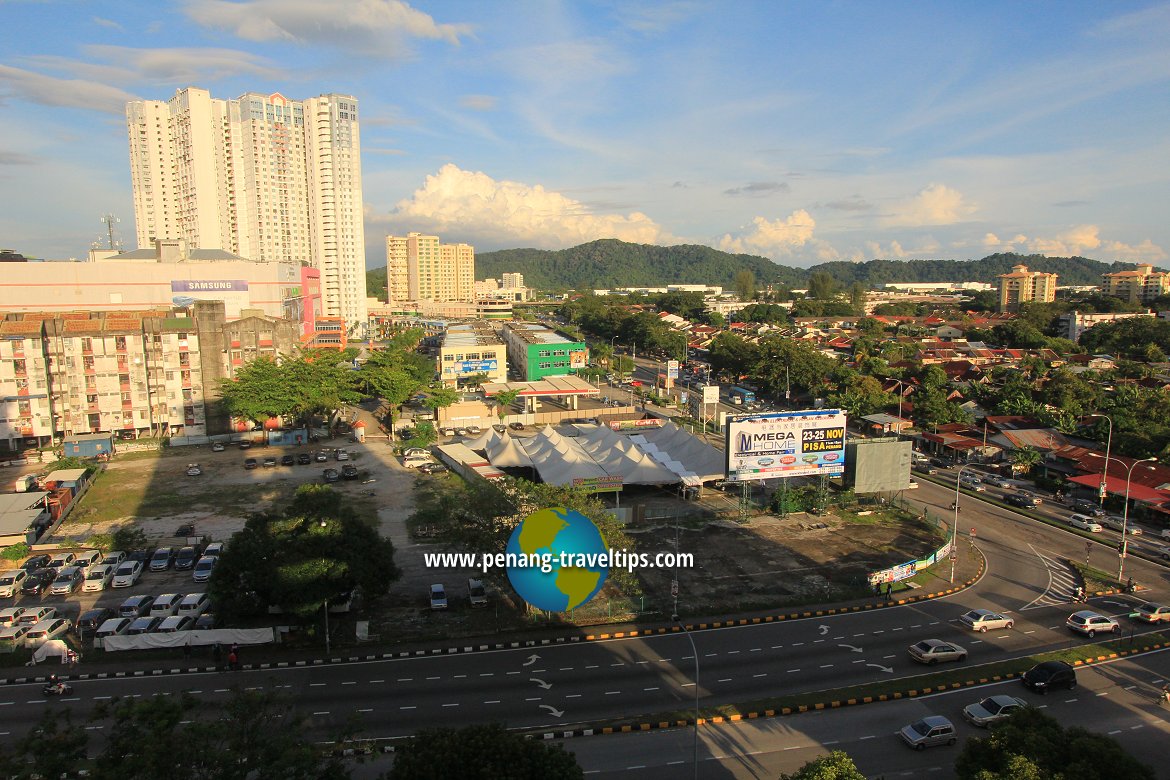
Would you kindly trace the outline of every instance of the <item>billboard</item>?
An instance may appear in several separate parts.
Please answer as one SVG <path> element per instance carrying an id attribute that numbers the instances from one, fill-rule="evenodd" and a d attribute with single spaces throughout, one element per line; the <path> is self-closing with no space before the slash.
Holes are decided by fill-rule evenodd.
<path id="1" fill-rule="evenodd" d="M 570 364 L 570 369 L 582 369 L 588 366 L 588 355 L 587 350 L 572 350 L 569 352 Z"/>
<path id="2" fill-rule="evenodd" d="M 846 448 L 846 466 L 843 483 L 859 494 L 900 491 L 908 488 L 911 477 L 911 463 L 912 441 L 900 441 L 895 438 L 857 440 L 849 442 Z"/>
<path id="3" fill-rule="evenodd" d="M 675 360 L 668 360 L 666 365 L 667 371 L 667 378 L 673 380 L 677 380 L 679 376 L 679 361 Z"/>
<path id="4" fill-rule="evenodd" d="M 571 486 L 584 488 L 586 491 L 594 493 L 607 492 L 621 492 L 623 484 L 623 479 L 621 475 L 610 475 L 610 476 L 587 478 L 573 478 Z"/>
<path id="5" fill-rule="evenodd" d="M 458 369 L 459 373 L 467 374 L 472 373 L 486 373 L 496 371 L 499 362 L 495 359 L 483 359 L 481 360 L 465 360 L 458 364 Z"/>
<path id="6" fill-rule="evenodd" d="M 836 475 L 844 472 L 846 416 L 841 410 L 824 409 L 728 416 L 725 432 L 727 460 L 727 479 L 734 481 L 762 480 L 777 477 Z"/>
<path id="7" fill-rule="evenodd" d="M 245 280 L 171 280 L 172 304 L 185 308 L 191 306 L 198 300 L 222 300 L 225 305 L 225 314 L 229 319 L 239 317 L 242 309 L 250 307 L 249 283 Z"/>
<path id="8" fill-rule="evenodd" d="M 716 384 L 705 385 L 700 388 L 702 393 L 701 402 L 704 404 L 718 404 L 720 395 L 720 386 Z"/>

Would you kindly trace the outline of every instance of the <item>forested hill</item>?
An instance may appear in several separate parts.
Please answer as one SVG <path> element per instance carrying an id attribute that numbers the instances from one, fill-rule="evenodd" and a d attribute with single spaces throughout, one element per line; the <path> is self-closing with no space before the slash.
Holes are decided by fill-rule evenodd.
<path id="1" fill-rule="evenodd" d="M 542 289 L 570 288 L 575 289 L 647 286 L 663 286 L 670 283 L 719 285 L 730 288 L 737 272 L 746 269 L 752 271 L 759 280 L 796 286 L 806 277 L 807 272 L 778 265 L 764 257 L 742 254 L 730 254 L 702 245 L 680 245 L 668 247 L 628 243 L 606 238 L 558 251 L 527 249 L 505 250 L 476 254 L 476 279 L 499 278 L 506 272 L 522 272 L 526 286 Z"/>
<path id="2" fill-rule="evenodd" d="M 1103 273 L 1132 269 L 1133 263 L 1105 263 L 1082 257 L 1048 257 L 1040 255 L 994 254 L 978 260 L 873 260 L 861 263 L 840 261 L 819 264 L 806 269 L 780 265 L 760 256 L 731 254 L 700 245 L 661 246 L 633 244 L 607 238 L 562 250 L 513 249 L 476 254 L 476 279 L 499 278 L 506 272 L 522 273 L 527 286 L 544 290 L 567 289 L 598 289 L 633 286 L 663 286 L 669 284 L 711 284 L 733 289 L 735 273 L 745 269 L 754 272 L 758 285 L 769 284 L 792 288 L 804 288 L 811 273 L 824 271 L 836 279 L 840 287 L 848 287 L 856 280 L 868 288 L 894 282 L 940 282 L 971 281 L 995 283 L 998 275 L 1009 272 L 1012 266 L 1023 263 L 1033 270 L 1060 274 L 1059 285 L 1099 285 Z M 384 297 L 385 267 L 367 272 L 369 294 Z"/>

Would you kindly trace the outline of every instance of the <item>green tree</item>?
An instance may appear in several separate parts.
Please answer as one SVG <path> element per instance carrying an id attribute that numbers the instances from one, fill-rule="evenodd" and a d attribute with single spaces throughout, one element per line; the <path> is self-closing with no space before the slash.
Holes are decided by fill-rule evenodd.
<path id="1" fill-rule="evenodd" d="M 321 610 L 324 601 L 358 588 L 370 599 L 385 594 L 400 573 L 394 562 L 394 548 L 390 540 L 379 536 L 376 529 L 361 520 L 336 492 L 325 486 L 307 483 L 298 489 L 291 504 L 282 512 L 254 513 L 225 549 L 214 570 L 209 589 L 220 610 L 226 614 L 244 615 L 262 612 L 270 605 L 279 606 L 283 612 L 308 620 Z"/>
<path id="2" fill-rule="evenodd" d="M 0 747 L 0 775 L 9 780 L 39 780 L 43 778 L 77 777 L 77 772 L 86 764 L 88 733 L 83 726 L 73 724 L 71 710 L 47 709 L 28 733 L 8 746 Z"/>
<path id="3" fill-rule="evenodd" d="M 865 286 L 860 282 L 855 281 L 851 286 L 849 296 L 851 306 L 856 313 L 860 314 L 864 313 L 864 306 L 867 294 Z"/>
<path id="4" fill-rule="evenodd" d="M 769 324 L 789 322 L 789 313 L 787 308 L 773 304 L 751 304 L 740 310 L 736 318 L 742 321 Z"/>
<path id="5" fill-rule="evenodd" d="M 865 780 L 865 776 L 856 767 L 854 763 L 847 753 L 843 751 L 835 751 L 808 762 L 794 773 L 781 775 L 780 780 Z"/>
<path id="6" fill-rule="evenodd" d="M 723 314 L 717 311 L 705 311 L 700 319 L 705 324 L 717 329 L 721 330 L 726 327 L 727 320 Z"/>
<path id="7" fill-rule="evenodd" d="M 1112 738 L 1077 727 L 1065 729 L 1054 719 L 1029 706 L 1017 712 L 994 727 L 986 737 L 968 739 L 955 763 L 956 774 L 962 780 L 1044 780 L 1048 778 L 1063 778 L 1067 780 L 1095 780 L 1099 778 L 1124 778 L 1128 780 L 1152 780 L 1156 776 L 1154 770 L 1133 758 Z"/>
<path id="8" fill-rule="evenodd" d="M 831 301 L 836 297 L 837 291 L 837 283 L 833 276 L 823 271 L 818 271 L 810 274 L 808 281 L 808 297 L 820 301 Z"/>
<path id="9" fill-rule="evenodd" d="M 1170 321 L 1152 317 L 1133 317 L 1099 324 L 1085 331 L 1080 338 L 1080 344 L 1091 353 L 1103 353 L 1145 359 L 1148 351 L 1155 355 L 1150 348 L 1154 348 L 1163 355 L 1170 353 Z"/>
<path id="10" fill-rule="evenodd" d="M 734 288 L 738 298 L 742 301 L 750 301 L 755 297 L 756 289 L 756 276 L 751 270 L 745 269 L 736 273 L 734 283 Z"/>
<path id="11" fill-rule="evenodd" d="M 436 413 L 436 420 L 440 420 L 439 410 L 448 408 L 461 400 L 461 394 L 456 390 L 449 388 L 442 387 L 431 390 L 424 402 L 424 405 Z"/>
<path id="12" fill-rule="evenodd" d="M 236 378 L 221 380 L 222 406 L 227 413 L 234 417 L 261 423 L 270 418 L 291 416 L 297 407 L 295 389 L 288 383 L 286 374 L 276 362 L 266 357 L 261 357 L 244 364 L 236 373 Z"/>
<path id="13" fill-rule="evenodd" d="M 875 413 L 896 402 L 896 395 L 883 391 L 881 382 L 873 376 L 855 374 L 844 382 L 838 389 L 827 396 L 827 403 L 829 407 L 839 408 L 847 411 L 849 417 L 856 418 Z"/>
<path id="14" fill-rule="evenodd" d="M 396 749 L 394 767 L 384 776 L 386 780 L 431 780 L 435 778 L 466 778 L 470 780 L 507 777 L 511 780 L 535 780 L 583 778 L 583 772 L 572 755 L 559 745 L 531 739 L 509 731 L 500 724 L 485 724 L 453 729 L 448 728 L 424 729 Z"/>
<path id="15" fill-rule="evenodd" d="M 512 389 L 496 393 L 491 399 L 495 406 L 495 411 L 502 424 L 513 404 L 519 396 L 520 392 L 519 389 Z"/>
<path id="16" fill-rule="evenodd" d="M 1026 474 L 1030 473 L 1032 468 L 1043 460 L 1043 456 L 1037 449 L 1030 447 L 1022 447 L 1012 451 L 1010 455 L 1010 459 L 1013 464 L 1021 473 Z"/>

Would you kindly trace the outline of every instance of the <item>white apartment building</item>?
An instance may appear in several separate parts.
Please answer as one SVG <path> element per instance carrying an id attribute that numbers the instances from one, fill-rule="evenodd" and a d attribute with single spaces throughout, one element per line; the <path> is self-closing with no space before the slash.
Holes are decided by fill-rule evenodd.
<path id="1" fill-rule="evenodd" d="M 503 273 L 501 276 L 501 287 L 511 289 L 525 287 L 524 282 L 523 274 L 519 273 Z"/>
<path id="2" fill-rule="evenodd" d="M 412 232 L 404 236 L 387 236 L 386 244 L 388 296 L 392 302 L 429 300 L 437 302 L 452 301 L 473 301 L 475 297 L 474 264 L 474 248 L 466 244 L 442 244 L 438 237 Z"/>
<path id="3" fill-rule="evenodd" d="M 356 97 L 332 93 L 294 102 L 279 94 L 247 93 L 234 100 L 214 99 L 205 89 L 181 89 L 168 101 L 132 101 L 126 109 L 137 238 L 139 247 L 150 247 L 156 239 L 184 239 L 193 249 L 222 249 L 258 262 L 286 262 L 309 265 L 320 270 L 323 314 L 343 318 L 350 330 L 365 327 L 366 317 L 363 205 L 361 192 L 360 139 Z"/>

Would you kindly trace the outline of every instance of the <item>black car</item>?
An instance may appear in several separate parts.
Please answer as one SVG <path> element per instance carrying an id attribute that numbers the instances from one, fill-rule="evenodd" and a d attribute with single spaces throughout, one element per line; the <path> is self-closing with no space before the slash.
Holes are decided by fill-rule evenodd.
<path id="1" fill-rule="evenodd" d="M 296 462 L 300 465 L 308 465 L 312 463 L 312 456 L 308 453 L 301 453 L 296 456 Z"/>
<path id="2" fill-rule="evenodd" d="M 200 548 L 196 546 L 184 546 L 179 551 L 175 558 L 173 566 L 175 570 L 182 570 L 191 569 L 200 556 L 201 552 Z"/>
<path id="3" fill-rule="evenodd" d="M 24 562 L 20 567 L 27 572 L 33 572 L 38 569 L 45 568 L 51 559 L 51 555 L 47 554 L 39 554 L 31 557 Z"/>
<path id="4" fill-rule="evenodd" d="M 508 423 L 508 427 L 513 430 L 519 431 L 524 430 L 525 427 L 523 423 L 517 422 Z"/>
<path id="5" fill-rule="evenodd" d="M 1076 675 L 1074 667 L 1064 661 L 1046 661 L 1035 666 L 1024 674 L 1021 679 L 1024 686 L 1042 695 L 1055 688 L 1074 689 L 1077 684 Z"/>
<path id="6" fill-rule="evenodd" d="M 281 457 L 280 462 L 280 466 L 291 466 L 295 465 L 296 460 L 294 455 L 289 454 Z"/>
<path id="7" fill-rule="evenodd" d="M 323 478 L 325 483 L 330 483 L 338 481 L 340 477 L 338 471 L 332 468 L 328 468 L 323 471 Z"/>
<path id="8" fill-rule="evenodd" d="M 1003 500 L 1010 505 L 1021 508 L 1032 508 L 1033 504 L 1031 499 L 1024 496 L 1014 494 L 1004 495 Z"/>
<path id="9" fill-rule="evenodd" d="M 244 468 L 247 470 L 253 470 L 257 468 L 258 464 L 256 458 L 249 458 L 244 461 Z"/>
<path id="10" fill-rule="evenodd" d="M 107 620 L 116 617 L 115 611 L 109 608 L 102 607 L 88 610 L 82 613 L 75 624 L 74 629 L 81 640 L 85 640 L 94 634 L 103 623 Z"/>
<path id="11" fill-rule="evenodd" d="M 195 623 L 192 628 L 195 630 L 210 630 L 215 628 L 216 618 L 214 614 L 208 613 L 203 613 L 197 617 Z"/>
<path id="12" fill-rule="evenodd" d="M 356 466 L 347 464 L 348 465 L 343 466 L 341 472 L 341 476 L 343 479 L 350 480 L 357 479 L 359 475 L 358 470 Z"/>
<path id="13" fill-rule="evenodd" d="M 49 588 L 56 576 L 58 570 L 49 568 L 41 568 L 29 573 L 24 582 L 21 588 L 21 593 L 26 596 L 32 596 L 41 597 Z"/>

